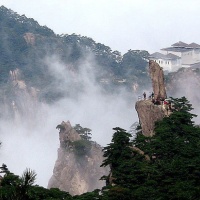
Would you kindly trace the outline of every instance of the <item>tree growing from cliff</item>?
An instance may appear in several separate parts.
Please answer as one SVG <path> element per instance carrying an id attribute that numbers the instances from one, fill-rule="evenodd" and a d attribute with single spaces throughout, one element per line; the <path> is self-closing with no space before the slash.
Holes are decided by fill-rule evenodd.
<path id="1" fill-rule="evenodd" d="M 104 148 L 104 155 L 106 158 L 101 166 L 111 166 L 112 176 L 103 177 L 112 180 L 113 186 L 111 183 L 109 188 L 103 192 L 103 196 L 112 197 L 109 199 L 116 199 L 114 193 L 121 194 L 121 199 L 130 199 L 145 200 L 143 199 L 153 200 L 157 199 L 164 200 L 173 199 L 171 200 L 186 199 L 199 199 L 200 191 L 200 130 L 199 126 L 196 126 L 192 120 L 196 115 L 191 114 L 192 106 L 186 98 L 182 97 L 183 98 L 172 98 L 174 112 L 169 117 L 165 117 L 162 121 L 157 122 L 155 126 L 155 135 L 151 137 L 146 137 L 139 132 L 131 144 L 129 137 L 123 129 L 117 128 L 112 140 L 111 144 Z"/>
<path id="2" fill-rule="evenodd" d="M 73 128 L 78 132 L 82 139 L 87 140 L 91 140 L 91 134 L 92 136 L 91 132 L 92 130 L 88 128 L 83 128 L 80 124 L 76 124 Z"/>
<path id="3" fill-rule="evenodd" d="M 149 180 L 152 181 L 156 190 L 152 190 L 152 194 L 151 195 L 157 198 L 162 197 L 162 199 L 197 199 L 200 194 L 200 128 L 196 126 L 192 120 L 195 115 L 190 112 L 193 109 L 192 106 L 186 98 L 182 97 L 183 98 L 170 98 L 173 103 L 174 111 L 169 117 L 165 117 L 162 121 L 157 122 L 155 128 L 155 134 L 152 138 L 138 137 L 135 142 L 137 146 L 144 149 L 151 159 L 151 165 L 149 175 Z M 147 189 L 148 184 L 146 184 Z"/>

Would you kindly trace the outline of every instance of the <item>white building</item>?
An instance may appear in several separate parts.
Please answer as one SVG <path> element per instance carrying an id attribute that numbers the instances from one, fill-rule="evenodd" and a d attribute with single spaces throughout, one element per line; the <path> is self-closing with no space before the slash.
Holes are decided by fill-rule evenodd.
<path id="1" fill-rule="evenodd" d="M 149 56 L 149 59 L 153 60 L 159 64 L 164 70 L 171 71 L 177 71 L 179 68 L 184 67 L 191 67 L 192 65 L 200 63 L 200 45 L 199 45 L 195 43 L 187 44 L 183 42 L 180 41 L 174 44 L 169 47 L 161 49 L 161 52 L 163 53 L 157 53 L 159 52 L 154 53 Z"/>
<path id="2" fill-rule="evenodd" d="M 179 69 L 181 65 L 181 57 L 178 56 L 171 53 L 167 54 L 167 55 L 159 53 L 160 52 L 156 52 L 156 53 L 151 54 L 149 57 L 150 60 L 154 60 L 156 62 L 162 67 L 165 72 L 165 70 L 168 71 L 175 71 Z"/>

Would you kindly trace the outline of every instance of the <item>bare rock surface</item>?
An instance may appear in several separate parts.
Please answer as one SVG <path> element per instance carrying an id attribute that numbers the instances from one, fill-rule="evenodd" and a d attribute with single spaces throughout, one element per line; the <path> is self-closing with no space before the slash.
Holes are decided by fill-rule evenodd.
<path id="1" fill-rule="evenodd" d="M 142 133 L 146 136 L 151 136 L 154 134 L 155 122 L 161 120 L 166 116 L 170 114 L 164 105 L 162 100 L 166 99 L 167 96 L 165 88 L 164 79 L 164 74 L 162 68 L 155 62 L 150 60 L 149 65 L 149 72 L 151 77 L 153 90 L 154 91 L 154 95 L 155 96 L 150 99 L 137 101 L 135 107 L 138 114 L 140 124 L 142 129 Z"/>
<path id="2" fill-rule="evenodd" d="M 8 86 L 4 88 L 4 91 L 2 95 L 3 97 L 3 102 L 1 106 L 2 109 L 4 114 L 7 118 L 14 119 L 15 123 L 17 124 L 23 122 L 26 118 L 26 122 L 34 125 L 32 119 L 35 118 L 37 112 L 38 102 L 38 96 L 39 90 L 33 87 L 29 86 L 27 86 L 24 80 L 20 70 L 17 68 L 9 72 L 9 80 L 7 85 Z"/>
<path id="3" fill-rule="evenodd" d="M 35 35 L 32 33 L 28 33 L 28 32 L 24 34 L 24 38 L 27 44 L 29 44 L 34 45 L 35 43 Z"/>
<path id="4" fill-rule="evenodd" d="M 164 74 L 162 69 L 159 65 L 159 64 L 151 60 L 149 63 L 149 73 L 152 81 L 152 85 L 154 93 L 154 98 L 156 99 L 160 99 L 160 98 L 164 99 L 167 98 L 165 87 L 164 80 Z"/>
<path id="5" fill-rule="evenodd" d="M 91 142 L 91 147 L 90 151 L 86 154 L 80 156 L 76 155 L 75 150 L 74 141 L 80 141 L 81 139 L 80 135 L 73 129 L 69 121 L 67 122 L 62 122 L 58 127 L 60 130 L 59 135 L 60 143 L 60 147 L 58 150 L 58 157 L 54 167 L 53 174 L 48 183 L 48 188 L 58 188 L 61 190 L 69 192 L 72 195 L 80 195 L 80 194 L 102 188 L 106 182 L 98 180 L 104 175 L 106 175 L 110 172 L 108 168 L 100 167 L 102 163 L 103 159 L 103 154 L 101 146 L 94 142 Z"/>
<path id="6" fill-rule="evenodd" d="M 138 115 L 142 130 L 142 133 L 146 136 L 151 136 L 154 134 L 154 130 L 155 122 L 162 119 L 165 115 L 165 113 L 161 106 L 155 105 L 150 101 L 152 100 L 140 100 L 142 101 L 137 101 L 135 107 L 138 114 Z"/>

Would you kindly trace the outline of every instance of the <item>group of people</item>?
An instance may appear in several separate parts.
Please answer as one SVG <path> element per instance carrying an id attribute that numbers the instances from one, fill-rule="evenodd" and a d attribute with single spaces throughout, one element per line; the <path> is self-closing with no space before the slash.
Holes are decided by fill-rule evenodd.
<path id="1" fill-rule="evenodd" d="M 154 92 L 152 92 L 149 97 L 148 100 L 149 98 L 154 104 L 155 105 L 162 105 L 167 109 L 171 110 L 172 109 L 171 106 L 171 101 L 167 99 L 162 98 L 158 98 L 158 96 L 155 100 L 154 96 Z M 143 96 L 144 100 L 146 100 L 147 98 L 147 96 L 145 92 L 144 91 Z"/>
<path id="2" fill-rule="evenodd" d="M 149 99 L 154 99 L 154 93 L 153 91 L 149 97 Z M 144 91 L 143 95 L 145 101 L 146 99 L 146 93 Z"/>

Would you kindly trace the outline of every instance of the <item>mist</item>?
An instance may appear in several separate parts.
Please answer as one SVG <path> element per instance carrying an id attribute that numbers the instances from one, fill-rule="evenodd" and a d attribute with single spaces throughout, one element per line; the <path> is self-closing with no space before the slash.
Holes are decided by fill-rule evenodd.
<path id="1" fill-rule="evenodd" d="M 199 91 L 200 85 L 200 80 L 199 73 L 194 69 L 186 68 L 184 68 L 180 69 L 178 74 L 177 74 L 173 77 L 172 78 L 170 85 L 166 85 L 168 86 L 167 93 L 169 97 L 171 96 L 174 98 L 179 98 L 185 96 L 190 103 L 192 104 L 192 108 L 194 108 L 194 110 L 190 111 L 198 116 L 193 119 L 194 120 L 196 124 L 200 124 L 200 109 L 199 105 L 200 101 L 200 95 L 198 91 Z"/>
<path id="2" fill-rule="evenodd" d="M 79 66 L 79 73 L 74 75 L 64 63 L 57 56 L 53 55 L 43 59 L 47 67 L 46 71 L 52 75 L 55 80 L 52 88 L 57 90 L 63 93 L 62 98 L 52 103 L 47 103 L 31 99 L 28 94 L 18 96 L 18 102 L 22 102 L 23 115 L 16 110 L 14 120 L 5 118 L 2 118 L 0 122 L 0 140 L 2 144 L 0 151 L 1 164 L 5 163 L 10 171 L 20 176 L 27 167 L 33 170 L 37 173 L 36 184 L 46 187 L 50 178 L 53 173 L 53 169 L 57 156 L 57 150 L 59 147 L 59 135 L 56 126 L 62 122 L 69 120 L 73 126 L 79 124 L 92 130 L 92 139 L 104 147 L 111 142 L 113 132 L 112 128 L 119 127 L 128 130 L 135 121 L 138 121 L 134 106 L 137 98 L 131 93 L 123 88 L 112 94 L 105 92 L 96 81 L 96 76 L 99 71 L 96 71 L 97 65 L 92 55 L 88 55 Z M 81 92 L 74 90 L 72 83 L 81 82 Z M 74 95 L 65 95 L 65 93 Z"/>

